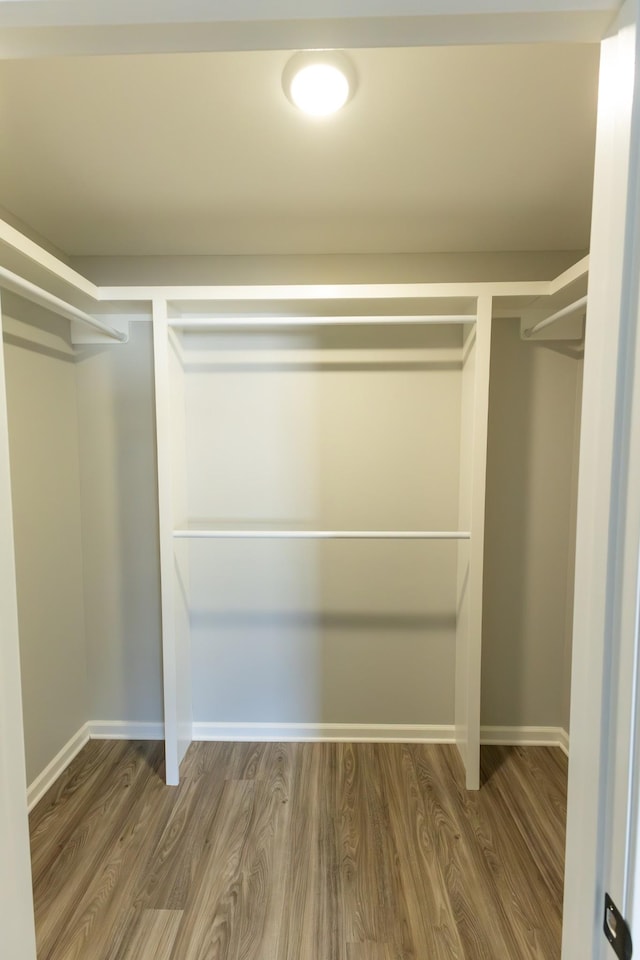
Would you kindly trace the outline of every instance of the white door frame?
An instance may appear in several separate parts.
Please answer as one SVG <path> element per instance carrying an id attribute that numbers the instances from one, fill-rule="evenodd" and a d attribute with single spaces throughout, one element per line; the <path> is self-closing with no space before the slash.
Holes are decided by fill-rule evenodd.
<path id="1" fill-rule="evenodd" d="M 576 554 L 571 713 L 571 736 L 562 960 L 591 960 L 613 954 L 602 932 L 605 889 L 610 893 L 621 910 L 626 911 L 624 890 L 628 841 L 629 754 L 632 741 L 633 667 L 636 655 L 635 632 L 622 630 L 623 607 L 631 601 L 623 568 L 630 563 L 625 554 L 635 535 L 636 509 L 626 496 L 629 466 L 630 425 L 640 413 L 640 408 L 633 409 L 633 369 L 629 347 L 634 348 L 637 316 L 629 296 L 638 279 L 632 272 L 632 252 L 640 237 L 634 200 L 637 172 L 630 163 L 630 154 L 637 157 L 639 97 L 634 85 L 637 0 L 628 0 L 611 34 L 602 44 L 599 106 L 581 432 Z"/>
<path id="2" fill-rule="evenodd" d="M 637 229 L 625 231 L 626 213 L 633 208 L 627 180 L 611 175 L 617 163 L 613 146 L 625 132 L 605 126 L 604 102 L 601 97 L 599 144 L 600 185 L 596 199 L 583 411 L 583 444 L 581 452 L 572 699 L 569 819 L 563 960 L 591 960 L 610 951 L 600 932 L 602 875 L 598 873 L 606 851 L 607 777 L 620 768 L 629 779 L 629 750 L 611 758 L 608 736 L 614 719 L 621 744 L 631 744 L 629 700 L 622 711 L 611 710 L 607 644 L 612 602 L 611 573 L 617 561 L 610 530 L 613 520 L 625 522 L 612 469 L 619 448 L 621 423 L 632 413 L 637 416 L 618 356 L 620 303 L 629 303 L 623 287 L 623 266 L 637 237 Z M 351 4 L 299 0 L 295 20 L 287 19 L 289 3 L 274 3 L 266 26 L 262 6 L 257 0 L 164 0 L 153 5 L 157 22 L 148 24 L 148 50 L 188 47 L 181 19 L 189 20 L 199 50 L 206 35 L 211 49 L 291 48 L 304 45 L 303 35 L 325 36 L 324 45 L 381 46 L 423 43 L 470 43 L 595 40 L 620 4 L 615 0 L 448 0 L 352 0 Z M 35 960 L 29 875 L 19 663 L 11 525 L 5 394 L 0 388 L 0 592 L 2 623 L 0 658 L 0 808 L 2 922 L 0 932 L 2 952 L 14 960 Z M 39 56 L 113 51 L 116 36 L 125 47 L 140 35 L 141 14 L 119 32 L 111 29 L 139 4 L 138 0 L 46 0 L 17 3 L 0 2 L 0 55 Z M 615 665 L 627 663 L 636 646 L 627 636 Z M 619 76 L 620 92 L 629 95 L 633 78 Z M 83 26 L 73 32 L 59 29 L 65 26 Z M 636 149 L 638 130 L 629 138 Z M 202 32 L 205 18 L 211 30 Z M 627 15 L 636 8 L 628 2 Z"/>

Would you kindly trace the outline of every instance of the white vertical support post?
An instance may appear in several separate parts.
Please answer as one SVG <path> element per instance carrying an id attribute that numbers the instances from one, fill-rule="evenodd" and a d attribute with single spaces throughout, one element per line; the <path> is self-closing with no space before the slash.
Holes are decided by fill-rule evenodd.
<path id="1" fill-rule="evenodd" d="M 478 790 L 480 785 L 480 714 L 485 506 L 492 309 L 492 297 L 484 296 L 478 299 L 477 321 L 463 349 L 463 382 L 462 389 L 459 524 L 471 532 L 470 542 L 459 544 L 458 551 L 455 710 L 456 742 L 465 766 L 467 790 Z"/>
<path id="2" fill-rule="evenodd" d="M 193 739 L 192 698 L 191 634 L 190 583 L 189 566 L 191 547 L 189 541 L 178 542 L 173 536 L 174 634 L 176 658 L 176 696 L 178 731 L 178 762 L 180 763 Z M 169 371 L 171 476 L 172 500 L 172 516 L 174 528 L 177 517 L 184 518 L 189 516 L 188 497 L 186 418 L 186 384 L 183 351 L 180 335 L 177 331 L 169 330 L 169 346 L 168 357 Z"/>
<path id="3" fill-rule="evenodd" d="M 178 785 L 180 764 L 191 738 L 190 668 L 188 652 L 180 648 L 181 638 L 176 628 L 177 606 L 176 573 L 173 536 L 174 519 L 173 500 L 173 468 L 171 396 L 168 314 L 166 300 L 153 299 L 153 326 L 158 482 L 161 594 L 164 705 L 164 719 L 166 782 L 171 785 Z"/>
<path id="4" fill-rule="evenodd" d="M 3 346 L 0 342 L 0 852 L 0 902 L 2 906 L 2 921 L 0 925 L 0 956 L 20 960 L 36 960 L 36 949 L 28 823 L 20 665 L 17 596 L 9 451 L 8 426 Z M 0 302 L 0 332 L 2 327 Z"/>

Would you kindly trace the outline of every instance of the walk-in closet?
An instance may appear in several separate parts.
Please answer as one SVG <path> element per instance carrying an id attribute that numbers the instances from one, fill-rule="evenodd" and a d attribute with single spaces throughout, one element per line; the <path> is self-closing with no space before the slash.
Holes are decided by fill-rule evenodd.
<path id="1" fill-rule="evenodd" d="M 595 542 L 615 526 L 606 510 L 626 503 L 616 469 L 630 466 L 623 414 L 632 392 L 622 339 L 634 350 L 623 278 L 625 213 L 629 200 L 630 97 L 612 126 L 610 89 L 626 84 L 632 4 L 601 47 L 616 12 L 527 12 L 533 37 L 506 14 L 453 18 L 422 12 L 408 41 L 406 15 L 388 16 L 388 39 L 366 18 L 371 39 L 327 43 L 314 19 L 305 44 L 294 20 L 287 41 L 256 43 L 250 17 L 234 39 L 211 10 L 196 24 L 143 26 L 15 22 L 0 50 L 3 138 L 0 144 L 1 494 L 4 731 L 22 721 L 0 755 L 7 774 L 0 809 L 14 880 L 0 885 L 14 917 L 6 939 L 16 960 L 186 960 L 260 958 L 577 960 L 580 921 L 593 882 L 606 805 L 624 803 L 620 767 L 605 798 L 606 737 L 621 736 L 625 718 L 607 727 L 608 683 L 631 674 L 623 648 L 601 668 L 597 610 L 613 610 L 592 571 L 610 555 Z M 292 76 L 324 55 L 350 86 L 335 117 L 303 117 Z M 606 888 L 623 903 L 613 857 Z M 594 847 L 578 840 L 592 825 Z M 590 754 L 588 729 L 602 736 Z"/>

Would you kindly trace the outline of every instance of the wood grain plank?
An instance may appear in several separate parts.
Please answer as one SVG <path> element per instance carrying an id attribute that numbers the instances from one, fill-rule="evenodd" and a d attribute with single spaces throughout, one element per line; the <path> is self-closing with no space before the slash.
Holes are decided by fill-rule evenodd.
<path id="1" fill-rule="evenodd" d="M 487 891 L 491 889 L 492 873 L 486 860 L 480 854 L 480 846 L 462 806 L 456 803 L 455 783 L 464 787 L 464 771 L 454 747 L 411 745 L 409 749 L 414 762 L 432 839 L 441 867 L 459 936 L 464 946 L 465 956 L 477 960 L 487 960 L 510 955 L 510 945 L 503 937 L 500 924 L 496 923 L 496 905 Z"/>
<path id="2" fill-rule="evenodd" d="M 367 942 L 349 942 L 347 945 L 347 951 L 346 956 L 347 960 L 405 960 L 405 954 L 401 947 L 396 946 L 386 943 L 380 943 L 376 941 L 369 941 Z"/>
<path id="3" fill-rule="evenodd" d="M 90 741 L 62 775 L 38 803 L 30 815 L 31 856 L 32 860 L 32 879 L 36 884 L 68 841 L 79 816 L 94 799 L 100 796 L 115 767 L 131 748 L 126 741 Z"/>
<path id="4" fill-rule="evenodd" d="M 395 841 L 399 867 L 397 881 L 402 890 L 416 957 L 428 957 L 434 960 L 463 960 L 465 953 L 453 913 L 437 850 L 438 839 L 428 819 L 411 756 L 407 746 L 380 744 L 378 748 L 389 810 L 390 829 Z"/>
<path id="5" fill-rule="evenodd" d="M 267 744 L 258 753 L 258 763 L 254 768 L 255 791 L 250 832 L 251 842 L 243 846 L 239 866 L 240 880 L 237 905 L 239 922 L 234 927 L 230 941 L 228 955 L 246 960 L 255 960 L 272 955 L 277 942 L 277 923 L 282 912 L 284 901 L 284 859 L 286 851 L 285 839 L 289 816 L 289 764 L 284 761 L 290 751 L 281 749 L 281 745 Z"/>
<path id="6" fill-rule="evenodd" d="M 553 901 L 544 885 L 527 850 L 527 846 L 513 822 L 512 809 L 513 797 L 502 789 L 492 777 L 478 794 L 472 795 L 461 789 L 458 796 L 477 839 L 477 843 L 487 860 L 491 870 L 493 889 L 492 902 L 506 905 L 506 914 L 498 909 L 496 915 L 502 924 L 503 935 L 512 942 L 512 951 L 526 960 L 557 960 L 560 955 L 562 901 Z"/>
<path id="7" fill-rule="evenodd" d="M 51 820 L 62 803 L 68 804 L 71 797 L 79 795 L 83 798 L 83 791 L 90 791 L 92 781 L 107 774 L 110 765 L 129 749 L 129 743 L 125 741 L 108 741 L 90 740 L 73 759 L 68 766 L 42 797 L 29 815 L 30 829 L 33 839 L 39 837 L 43 832 L 41 824 Z"/>
<path id="8" fill-rule="evenodd" d="M 263 927 L 262 941 L 257 957 L 277 957 L 282 915 L 287 894 L 286 883 L 289 853 L 288 843 L 292 806 L 291 802 L 292 784 L 292 775 L 298 755 L 298 744 L 271 743 L 264 752 L 258 774 L 260 783 L 259 794 L 267 812 L 267 825 L 270 832 L 270 863 L 268 900 Z"/>
<path id="9" fill-rule="evenodd" d="M 563 900 L 563 878 L 566 796 L 566 773 L 564 784 L 555 779 L 555 765 L 549 756 L 549 751 L 542 748 L 514 748 L 493 748 L 506 752 L 507 756 L 492 784 L 510 805 L 512 821 L 527 847 L 543 882 L 547 885 L 552 899 Z"/>
<path id="10" fill-rule="evenodd" d="M 386 942 L 397 916 L 396 901 L 392 891 L 392 867 L 393 851 L 389 842 L 388 815 L 382 795 L 380 778 L 374 744 L 346 744 L 337 744 L 338 792 L 339 813 L 338 832 L 343 898 L 342 907 L 345 918 L 345 936 L 348 942 Z"/>
<path id="11" fill-rule="evenodd" d="M 562 879 L 566 793 L 566 760 L 550 748 L 484 748 L 482 788 L 479 793 L 467 793 L 460 758 L 452 746 L 385 744 L 193 744 L 186 758 L 180 788 L 166 787 L 159 776 L 163 755 L 159 744 L 90 743 L 35 811 L 31 823 L 36 872 L 35 894 L 39 960 L 339 960 L 558 960 L 560 955 Z"/>
<path id="12" fill-rule="evenodd" d="M 220 802 L 207 839 L 207 849 L 201 860 L 171 956 L 172 960 L 211 960 L 230 956 L 229 947 L 231 936 L 238 920 L 237 907 L 241 882 L 240 865 L 243 848 L 249 838 L 255 799 L 255 782 L 246 780 L 225 782 Z"/>
<path id="13" fill-rule="evenodd" d="M 318 948 L 316 955 L 340 958 L 346 957 L 346 950 L 341 905 L 343 901 L 336 821 L 337 817 L 337 745 L 329 743 L 317 744 L 320 749 L 319 769 L 321 773 L 319 788 L 319 801 L 318 868 L 320 881 L 316 891 L 317 913 L 315 937 Z"/>
<path id="14" fill-rule="evenodd" d="M 86 878 L 86 887 L 65 927 L 60 932 L 56 942 L 56 951 L 67 960 L 81 960 L 89 955 L 96 960 L 116 960 L 126 945 L 135 923 L 128 908 L 139 884 L 139 878 L 151 851 L 159 843 L 174 798 L 159 777 L 148 778 L 145 787 L 131 797 L 127 816 L 105 850 L 99 869 L 94 876 Z"/>
<path id="15" fill-rule="evenodd" d="M 284 883 L 286 894 L 283 904 L 276 952 L 276 956 L 285 960 L 293 960 L 312 955 L 315 946 L 316 912 L 315 894 L 319 872 L 318 859 L 318 841 L 319 803 L 318 792 L 320 777 L 320 751 L 317 744 L 299 744 L 297 752 L 297 761 L 292 774 L 290 805 L 290 818 L 286 839 L 288 855 L 285 865 Z"/>
<path id="16" fill-rule="evenodd" d="M 235 753 L 236 743 L 218 741 L 210 742 L 192 742 L 189 747 L 180 767 L 180 778 L 182 782 L 199 779 L 202 775 L 215 774 L 226 780 L 228 767 Z"/>
<path id="17" fill-rule="evenodd" d="M 179 926 L 182 919 L 182 911 L 162 910 L 144 910 L 136 915 L 138 919 L 134 926 L 130 939 L 121 956 L 121 960 L 170 960 L 171 954 Z"/>
<path id="18" fill-rule="evenodd" d="M 341 933 L 341 915 L 335 913 L 340 904 L 339 865 L 335 824 L 335 801 L 336 781 L 334 744 L 303 743 L 299 745 L 292 779 L 290 821 L 287 843 L 288 854 L 285 872 L 285 893 L 276 956 L 285 960 L 297 960 L 308 957 L 329 957 L 333 960 L 343 960 L 346 953 Z"/>
<path id="19" fill-rule="evenodd" d="M 261 762 L 268 744 L 251 742 L 236 743 L 236 748 L 232 753 L 227 776 L 233 780 L 255 780 L 264 767 Z"/>
<path id="20" fill-rule="evenodd" d="M 126 827 L 132 808 L 151 783 L 161 783 L 158 773 L 162 763 L 162 748 L 159 743 L 130 743 L 109 779 L 105 781 L 102 793 L 96 796 L 82 817 L 76 816 L 66 842 L 57 858 L 34 886 L 34 899 L 38 952 L 42 956 L 64 955 L 56 944 L 73 926 L 75 914 L 88 885 L 101 871 L 112 847 Z"/>
<path id="21" fill-rule="evenodd" d="M 171 808 L 162 836 L 152 851 L 142 875 L 140 886 L 134 896 L 134 903 L 137 909 L 148 908 L 170 910 L 183 910 L 191 893 L 201 859 L 207 850 L 213 822 L 219 806 L 225 782 L 222 776 L 208 773 L 191 780 L 185 779 L 173 792 Z"/>

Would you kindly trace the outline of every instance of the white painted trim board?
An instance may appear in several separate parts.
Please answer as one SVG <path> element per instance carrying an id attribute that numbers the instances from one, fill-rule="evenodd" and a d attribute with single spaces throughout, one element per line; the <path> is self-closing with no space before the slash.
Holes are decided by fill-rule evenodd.
<path id="1" fill-rule="evenodd" d="M 194 722 L 193 727 L 193 739 L 197 741 L 320 742 L 348 742 L 455 743 L 455 725 L 436 725 L 301 723 L 265 723 L 251 722 L 210 723 Z M 165 726 L 160 722 L 90 721 L 80 728 L 29 786 L 27 791 L 28 809 L 32 810 L 90 739 L 137 740 L 162 740 Z M 558 746 L 568 756 L 569 734 L 560 727 L 521 726 L 517 727 L 484 726 L 481 730 L 481 743 L 487 745 Z"/>
<path id="2" fill-rule="evenodd" d="M 323 742 L 391 742 L 454 743 L 454 725 L 355 724 L 333 723 L 256 723 L 247 722 L 211 723 L 193 722 L 193 739 L 201 741 L 217 740 L 242 741 Z"/>
<path id="3" fill-rule="evenodd" d="M 89 724 L 84 724 L 70 739 L 29 786 L 27 790 L 27 800 L 29 813 L 44 795 L 66 769 L 75 757 L 91 738 Z"/>
<path id="4" fill-rule="evenodd" d="M 113 721 L 91 721 L 87 724 L 91 739 L 136 740 L 162 740 L 164 736 L 164 724 L 160 722 Z"/>
<path id="5" fill-rule="evenodd" d="M 561 727 L 543 726 L 482 726 L 481 731 L 481 745 L 536 746 L 558 746 L 568 757 L 570 740 L 568 732 Z"/>

